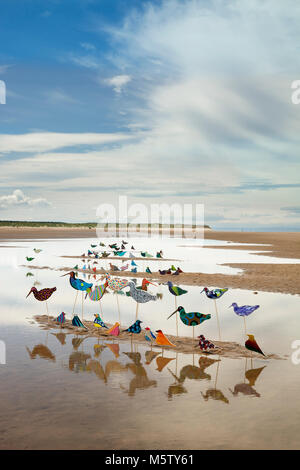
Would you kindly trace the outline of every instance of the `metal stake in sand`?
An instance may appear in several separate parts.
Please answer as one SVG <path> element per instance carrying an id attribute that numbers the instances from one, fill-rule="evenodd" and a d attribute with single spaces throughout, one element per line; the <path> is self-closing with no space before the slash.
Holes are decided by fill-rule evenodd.
<path id="1" fill-rule="evenodd" d="M 218 327 L 219 337 L 219 341 L 221 341 L 221 333 L 219 319 L 217 307 L 216 299 L 214 299 L 215 308 L 217 320 Z"/>

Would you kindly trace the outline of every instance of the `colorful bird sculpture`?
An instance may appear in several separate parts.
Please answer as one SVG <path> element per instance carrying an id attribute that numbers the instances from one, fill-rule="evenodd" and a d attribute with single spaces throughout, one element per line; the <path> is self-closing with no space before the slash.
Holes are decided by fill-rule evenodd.
<path id="1" fill-rule="evenodd" d="M 94 244 L 89 245 L 93 248 L 94 248 L 98 245 Z"/>
<path id="2" fill-rule="evenodd" d="M 132 253 L 130 253 L 129 256 L 131 259 L 134 258 L 136 258 L 134 254 Z"/>
<path id="3" fill-rule="evenodd" d="M 104 247 L 106 245 L 102 242 L 100 242 L 99 245 L 100 246 Z"/>
<path id="4" fill-rule="evenodd" d="M 149 284 L 156 286 L 154 285 L 157 285 L 149 281 L 145 278 L 143 278 L 142 283 L 142 285 L 137 287 L 137 289 L 145 291 L 147 291 Z"/>
<path id="5" fill-rule="evenodd" d="M 78 327 L 86 329 L 88 328 L 85 326 L 77 315 L 75 315 L 74 317 L 73 315 L 72 321 L 72 325 Z"/>
<path id="6" fill-rule="evenodd" d="M 99 314 L 94 314 L 94 326 L 100 328 L 100 327 L 108 329 L 108 328 L 101 318 Z"/>
<path id="7" fill-rule="evenodd" d="M 105 278 L 109 288 L 114 291 L 117 291 L 122 289 L 128 285 L 129 283 L 126 279 L 118 278 L 112 278 L 110 274 L 109 273 L 105 273 Z"/>
<path id="8" fill-rule="evenodd" d="M 176 271 L 172 273 L 174 274 L 172 275 L 178 275 L 184 272 L 179 268 L 181 267 L 177 267 Z"/>
<path id="9" fill-rule="evenodd" d="M 162 251 L 158 252 L 157 251 L 156 257 L 158 258 L 162 258 Z"/>
<path id="10" fill-rule="evenodd" d="M 167 284 L 169 288 L 170 293 L 174 295 L 175 296 L 180 296 L 187 293 L 188 291 L 183 289 L 178 286 L 174 286 L 172 282 L 170 281 L 168 281 Z"/>
<path id="11" fill-rule="evenodd" d="M 218 288 L 210 290 L 206 287 L 204 287 L 202 291 L 199 293 L 205 292 L 206 296 L 211 299 L 218 299 L 228 291 L 228 288 Z"/>
<path id="12" fill-rule="evenodd" d="M 127 264 L 120 267 L 121 272 L 122 271 L 126 271 L 128 269 L 129 265 Z"/>
<path id="13" fill-rule="evenodd" d="M 46 288 L 39 290 L 38 290 L 34 287 L 33 286 L 27 295 L 26 298 L 32 293 L 36 299 L 40 301 L 44 301 L 48 300 L 51 296 L 57 289 L 56 287 L 52 288 Z"/>
<path id="14" fill-rule="evenodd" d="M 126 251 L 114 251 L 114 255 L 117 256 L 121 257 L 125 255 L 126 253 Z"/>
<path id="15" fill-rule="evenodd" d="M 174 265 L 171 265 L 171 269 L 170 267 L 171 271 L 176 271 L 176 269 Z"/>
<path id="16" fill-rule="evenodd" d="M 29 262 L 35 259 L 36 258 L 30 257 L 26 257 L 27 261 Z"/>
<path id="17" fill-rule="evenodd" d="M 66 319 L 65 317 L 65 313 L 63 311 L 56 319 L 55 321 L 60 324 L 61 324 L 61 325 L 65 323 Z"/>
<path id="18" fill-rule="evenodd" d="M 152 274 L 152 273 L 149 267 L 146 267 L 146 273 Z"/>
<path id="19" fill-rule="evenodd" d="M 176 347 L 176 345 L 175 345 L 171 342 L 169 340 L 163 333 L 162 330 L 156 330 L 157 336 L 155 342 L 157 345 L 161 345 L 168 346 Z"/>
<path id="20" fill-rule="evenodd" d="M 205 351 L 209 349 L 214 349 L 215 347 L 215 345 L 204 337 L 204 335 L 200 335 L 199 337 L 198 335 L 199 341 L 199 345 L 200 349 Z"/>
<path id="21" fill-rule="evenodd" d="M 104 294 L 106 290 L 108 284 L 106 283 L 101 285 L 95 286 L 95 288 L 94 289 L 90 288 L 87 288 L 86 291 L 86 297 L 89 296 L 90 300 L 95 301 L 100 301 Z"/>
<path id="22" fill-rule="evenodd" d="M 27 298 L 32 292 L 37 301 L 46 301 L 46 308 L 48 320 L 49 323 L 49 317 L 48 306 L 47 301 L 51 296 L 57 289 L 56 287 L 52 288 L 46 288 L 39 290 L 36 289 L 36 287 L 32 287 L 26 297 Z"/>
<path id="23" fill-rule="evenodd" d="M 110 253 L 109 253 L 105 251 L 103 252 L 102 253 L 101 257 L 104 258 L 106 258 L 110 256 Z"/>
<path id="24" fill-rule="evenodd" d="M 138 320 L 136 320 L 134 324 L 133 324 L 128 328 L 125 330 L 122 331 L 127 332 L 135 334 L 140 334 L 142 330 L 141 326 L 142 321 Z"/>
<path id="25" fill-rule="evenodd" d="M 251 306 L 247 305 L 241 306 L 240 307 L 235 303 L 233 303 L 229 308 L 233 307 L 236 314 L 240 316 L 247 316 L 254 312 L 255 310 L 259 308 L 259 305 Z"/>
<path id="26" fill-rule="evenodd" d="M 107 334 L 113 335 L 114 336 L 119 336 L 120 332 L 120 323 L 118 322 L 116 322 L 111 328 L 107 330 Z"/>
<path id="27" fill-rule="evenodd" d="M 118 250 L 117 249 L 117 244 L 115 243 L 108 246 L 112 249 Z"/>
<path id="28" fill-rule="evenodd" d="M 79 267 L 78 268 L 78 263 L 77 265 L 73 267 L 74 272 L 75 271 L 78 271 Z"/>
<path id="29" fill-rule="evenodd" d="M 132 298 L 133 297 L 136 302 L 141 303 L 145 303 L 149 301 L 156 301 L 157 299 L 156 297 L 144 290 L 137 289 L 134 283 L 135 282 L 130 281 L 128 284 L 130 288 L 130 293 Z"/>
<path id="30" fill-rule="evenodd" d="M 146 330 L 145 335 L 146 342 L 147 341 L 152 343 L 155 339 L 156 341 L 156 335 L 151 331 L 149 327 L 146 327 L 145 330 Z"/>
<path id="31" fill-rule="evenodd" d="M 173 312 L 168 318 L 168 319 L 178 312 L 179 312 L 180 318 L 183 323 L 188 326 L 196 326 L 207 320 L 211 318 L 211 314 L 205 314 L 197 312 L 192 312 L 188 313 L 184 311 L 186 310 L 181 306 L 179 306 L 178 309 Z"/>
<path id="32" fill-rule="evenodd" d="M 136 265 L 135 261 L 132 260 L 131 262 L 131 266 L 137 266 L 137 263 Z"/>
<path id="33" fill-rule="evenodd" d="M 137 267 L 133 268 L 131 270 L 132 273 L 137 273 Z"/>
<path id="34" fill-rule="evenodd" d="M 249 339 L 245 342 L 245 346 L 248 350 L 256 352 L 265 356 L 265 355 L 260 348 L 257 343 L 254 337 L 254 335 L 249 334 L 247 335 Z"/>
<path id="35" fill-rule="evenodd" d="M 42 249 L 38 249 L 34 248 L 33 251 L 38 254 L 39 253 L 43 250 Z"/>
<path id="36" fill-rule="evenodd" d="M 167 270 L 159 270 L 159 273 L 162 275 L 171 274 L 171 270 L 169 269 Z"/>
<path id="37" fill-rule="evenodd" d="M 75 289 L 77 291 L 73 308 L 73 316 L 77 299 L 78 291 L 82 291 L 82 321 L 83 319 L 83 291 L 85 291 L 93 286 L 93 284 L 91 283 L 87 283 L 83 280 L 78 278 L 77 279 L 74 271 L 72 271 L 60 276 L 63 277 L 69 275 L 69 280 L 71 287 Z"/>
<path id="38" fill-rule="evenodd" d="M 29 272 L 27 272 L 26 275 L 26 277 L 30 277 L 34 276 L 33 273 Z"/>

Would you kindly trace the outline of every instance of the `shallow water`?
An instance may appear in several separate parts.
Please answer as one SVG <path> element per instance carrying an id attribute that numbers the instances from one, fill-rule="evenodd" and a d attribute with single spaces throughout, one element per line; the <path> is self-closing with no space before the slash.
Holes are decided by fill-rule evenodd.
<path id="1" fill-rule="evenodd" d="M 50 315 L 57 315 L 63 311 L 70 317 L 76 292 L 70 287 L 67 277 L 60 277 L 62 272 L 46 270 L 32 270 L 33 276 L 25 276 L 30 270 L 18 266 L 24 263 L 24 256 L 32 255 L 32 246 L 43 248 L 43 253 L 35 256 L 41 265 L 65 265 L 65 260 L 52 255 L 84 253 L 91 242 L 86 240 L 75 240 L 11 243 L 25 248 L 1 248 L 1 284 L 0 340 L 6 343 L 6 365 L 0 365 L 0 448 L 73 448 L 133 449 L 138 448 L 220 449 L 241 448 L 299 448 L 300 412 L 299 406 L 300 366 L 293 365 L 290 356 L 292 352 L 291 343 L 300 337 L 299 300 L 297 296 L 231 289 L 217 302 L 223 340 L 244 343 L 244 323 L 229 307 L 234 301 L 240 304 L 259 304 L 260 308 L 247 318 L 247 331 L 254 334 L 263 351 L 280 355 L 282 360 L 220 358 L 216 355 L 210 356 L 211 363 L 203 356 L 182 354 L 140 344 L 85 338 L 71 334 L 65 335 L 60 329 L 45 331 L 32 321 L 34 315 L 47 313 L 44 304 L 36 301 L 33 296 L 24 299 L 35 282 L 39 288 L 56 286 L 57 290 L 49 301 Z M 151 286 L 150 291 L 161 294 L 161 300 L 140 305 L 139 318 L 153 330 L 160 328 L 167 334 L 176 334 L 175 316 L 167 320 L 175 305 L 174 299 L 165 285 Z M 200 294 L 201 287 L 182 286 L 189 291 L 177 301 L 188 311 L 194 310 L 212 314 L 212 318 L 195 329 L 195 334 L 203 334 L 211 340 L 218 339 L 218 333 L 214 302 Z M 102 299 L 103 319 L 109 323 L 120 320 L 123 326 L 134 323 L 136 304 L 133 299 L 124 295 L 108 294 Z M 99 305 L 87 299 L 84 303 L 84 318 L 91 320 L 94 313 L 99 312 Z M 191 329 L 179 321 L 179 334 L 186 336 L 191 335 Z M 164 244 L 164 256 L 172 258 L 175 248 L 171 241 L 170 248 Z M 215 250 L 208 251 L 212 271 L 216 266 Z M 77 302 L 76 313 L 81 314 L 81 303 Z M 223 257 L 228 258 L 231 251 L 227 250 Z"/>

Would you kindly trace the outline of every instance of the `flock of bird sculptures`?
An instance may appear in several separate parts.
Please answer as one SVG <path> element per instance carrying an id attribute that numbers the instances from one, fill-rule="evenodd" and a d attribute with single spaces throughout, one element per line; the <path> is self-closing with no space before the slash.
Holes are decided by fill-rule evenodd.
<path id="1" fill-rule="evenodd" d="M 102 313 L 101 300 L 108 288 L 116 294 L 126 287 L 130 288 L 126 294 L 133 298 L 137 304 L 135 321 L 131 326 L 124 330 L 120 331 L 120 321 L 115 323 L 110 329 L 102 319 L 99 314 L 95 314 L 94 322 L 93 323 L 95 327 L 105 329 L 107 334 L 117 336 L 122 332 L 126 332 L 132 334 L 139 334 L 143 331 L 141 325 L 142 321 L 138 319 L 138 312 L 139 304 L 157 300 L 157 296 L 147 291 L 148 284 L 157 285 L 144 278 L 141 286 L 136 286 L 136 282 L 130 281 L 124 278 L 112 277 L 107 271 L 101 279 L 105 283 L 95 286 L 77 277 L 75 270 L 78 266 L 73 269 L 62 276 L 68 276 L 71 287 L 76 291 L 76 295 L 72 315 L 72 322 L 73 326 L 87 329 L 83 322 L 83 294 L 93 301 L 99 301 Z M 211 319 L 211 314 L 206 314 L 198 312 L 187 312 L 183 306 L 177 306 L 177 297 L 181 296 L 189 292 L 169 281 L 166 284 L 170 293 L 174 296 L 175 302 L 175 310 L 166 318 L 168 319 L 176 314 L 176 329 L 178 338 L 178 333 L 177 312 L 181 321 L 184 325 L 193 327 L 193 340 L 194 338 L 194 327 L 200 325 L 205 321 Z M 249 337 L 244 346 L 249 350 L 264 355 L 262 351 L 255 340 L 254 335 L 246 334 L 246 317 L 259 308 L 259 305 L 252 306 L 248 305 L 239 306 L 233 302 L 231 306 L 237 315 L 243 317 L 245 330 L 245 335 Z M 154 334 L 147 326 L 144 332 L 145 341 L 162 346 L 166 346 L 177 347 L 164 334 L 161 329 L 156 330 Z M 219 341 L 221 337 L 219 319 L 216 300 L 221 298 L 228 290 L 228 288 L 218 288 L 210 290 L 205 286 L 200 294 L 204 292 L 208 298 L 214 300 L 219 332 Z M 45 301 L 48 319 L 49 323 L 49 314 L 47 301 L 57 289 L 55 287 L 38 290 L 33 286 L 28 293 L 27 298 L 32 292 L 36 300 L 41 301 Z M 200 349 L 207 352 L 211 349 L 215 349 L 215 345 L 208 340 L 202 335 L 198 336 Z M 116 243 L 107 246 L 113 250 L 114 255 L 122 257 L 126 252 L 125 245 L 129 242 L 123 241 L 120 248 Z M 78 293 L 80 290 L 82 294 L 82 320 L 74 314 Z M 183 271 L 173 265 L 169 270 L 159 271 L 160 274 L 179 274 Z M 56 319 L 56 322 L 61 325 L 66 322 L 66 316 L 63 311 Z M 154 257 L 146 251 L 140 252 L 143 257 L 147 258 Z M 88 250 L 88 255 L 93 254 L 96 258 L 98 253 Z M 156 255 L 157 258 L 162 258 L 163 254 L 161 250 Z M 110 255 L 104 251 L 101 257 L 106 257 Z M 34 248 L 36 254 L 40 253 L 42 250 Z M 27 261 L 32 261 L 34 257 L 26 257 Z M 145 272 L 152 273 L 148 267 Z M 100 246 L 105 246 L 104 242 L 100 242 Z M 132 259 L 132 266 L 137 265 Z M 94 248 L 97 246 L 92 244 L 91 247 Z M 132 245 L 131 249 L 135 250 Z"/>

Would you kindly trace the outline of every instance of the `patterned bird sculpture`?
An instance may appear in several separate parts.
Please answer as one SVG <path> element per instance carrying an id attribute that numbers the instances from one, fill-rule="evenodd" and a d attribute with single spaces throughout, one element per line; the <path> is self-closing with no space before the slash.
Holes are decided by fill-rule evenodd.
<path id="1" fill-rule="evenodd" d="M 100 301 L 104 294 L 108 285 L 107 282 L 103 284 L 97 286 L 96 285 L 94 289 L 90 288 L 87 288 L 86 291 L 86 297 L 89 296 L 90 300 L 95 301 Z"/>
<path id="2" fill-rule="evenodd" d="M 54 320 L 61 325 L 66 322 L 65 313 L 63 312 Z"/>
<path id="3" fill-rule="evenodd" d="M 111 328 L 107 330 L 107 334 L 113 335 L 114 336 L 119 336 L 120 332 L 120 323 L 118 322 L 116 322 Z"/>
<path id="4" fill-rule="evenodd" d="M 138 320 L 136 320 L 134 324 L 133 324 L 128 328 L 125 330 L 122 331 L 127 332 L 135 334 L 140 334 L 142 330 L 141 326 L 142 321 Z"/>
<path id="5" fill-rule="evenodd" d="M 198 335 L 199 341 L 199 346 L 201 350 L 207 351 L 209 349 L 214 349 L 215 347 L 215 345 L 204 337 L 204 335 L 200 335 L 199 337 Z"/>
<path id="6" fill-rule="evenodd" d="M 241 306 L 240 307 L 235 303 L 233 303 L 229 308 L 233 307 L 236 314 L 240 316 L 247 316 L 254 312 L 255 310 L 259 308 L 259 305 L 251 306 L 247 305 Z"/>
<path id="7" fill-rule="evenodd" d="M 130 288 L 130 293 L 132 298 L 133 297 L 136 302 L 141 303 L 145 303 L 151 301 L 155 301 L 157 300 L 156 296 L 153 295 L 144 290 L 140 289 L 137 289 L 134 283 L 135 282 L 130 281 L 128 284 Z"/>
<path id="8" fill-rule="evenodd" d="M 155 339 L 156 341 L 156 335 L 153 333 L 149 327 L 147 327 L 145 328 L 146 332 L 145 333 L 145 337 L 146 341 L 150 342 L 152 343 Z"/>
<path id="9" fill-rule="evenodd" d="M 245 342 L 245 346 L 248 350 L 256 352 L 265 356 L 265 355 L 260 348 L 257 343 L 254 337 L 254 335 L 249 334 L 247 335 L 249 339 Z"/>
<path id="10" fill-rule="evenodd" d="M 114 255 L 117 256 L 121 257 L 125 255 L 126 253 L 126 251 L 114 251 Z"/>
<path id="11" fill-rule="evenodd" d="M 46 303 L 46 309 L 48 321 L 49 324 L 49 317 L 48 306 L 47 301 L 56 290 L 57 289 L 56 287 L 52 288 L 45 288 L 38 291 L 36 288 L 37 287 L 32 287 L 28 294 L 27 293 L 26 299 L 32 292 L 37 301 L 45 301 Z"/>
<path id="12" fill-rule="evenodd" d="M 210 290 L 206 287 L 204 287 L 202 291 L 199 293 L 205 292 L 206 296 L 211 299 L 218 299 L 228 291 L 228 288 L 218 288 Z"/>
<path id="13" fill-rule="evenodd" d="M 110 274 L 109 273 L 105 273 L 105 278 L 108 286 L 111 290 L 116 291 L 123 289 L 125 287 L 129 284 L 127 280 L 126 279 L 118 278 L 112 278 Z"/>
<path id="14" fill-rule="evenodd" d="M 99 314 L 94 314 L 94 326 L 100 328 L 104 328 L 108 329 L 108 328 L 101 318 Z"/>
<path id="15" fill-rule="evenodd" d="M 188 313 L 184 311 L 186 310 L 181 306 L 179 306 L 178 309 L 173 312 L 168 318 L 168 319 L 178 312 L 179 312 L 180 318 L 183 323 L 188 326 L 196 326 L 207 320 L 211 318 L 211 314 L 205 314 L 197 312 L 192 312 Z"/>
<path id="16" fill-rule="evenodd" d="M 168 346 L 176 347 L 176 345 L 175 345 L 163 334 L 162 330 L 156 330 L 157 336 L 155 342 L 157 345 L 161 345 Z"/>
<path id="17" fill-rule="evenodd" d="M 82 291 L 82 321 L 83 319 L 83 291 L 85 291 L 93 286 L 93 284 L 91 283 L 87 283 L 83 280 L 78 278 L 77 279 L 74 271 L 72 271 L 60 276 L 63 277 L 69 275 L 69 281 L 71 286 L 77 291 L 76 294 L 73 310 L 73 314 L 74 316 L 74 312 L 78 294 L 78 291 Z"/>
<path id="18" fill-rule="evenodd" d="M 188 291 L 181 288 L 177 286 L 174 286 L 172 282 L 170 281 L 168 281 L 167 284 L 169 288 L 170 293 L 174 295 L 175 296 L 180 296 L 187 293 Z"/>

